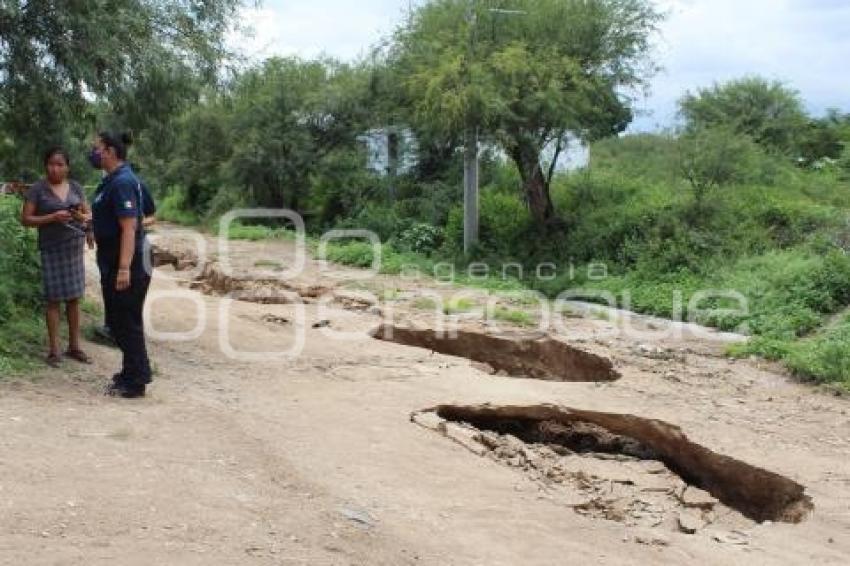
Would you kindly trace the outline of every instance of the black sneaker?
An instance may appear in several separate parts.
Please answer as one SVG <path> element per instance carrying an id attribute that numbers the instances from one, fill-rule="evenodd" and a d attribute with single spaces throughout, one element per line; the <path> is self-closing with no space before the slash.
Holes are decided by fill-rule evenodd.
<path id="1" fill-rule="evenodd" d="M 145 384 L 139 385 L 132 384 L 134 385 L 125 385 L 122 392 L 120 396 L 123 398 L 129 399 L 140 398 L 145 397 L 146 393 L 146 388 Z"/>
<path id="2" fill-rule="evenodd" d="M 113 382 L 105 389 L 105 395 L 112 397 L 119 397 L 127 399 L 132 399 L 144 397 L 146 393 L 146 385 L 140 385 L 117 382 Z"/>

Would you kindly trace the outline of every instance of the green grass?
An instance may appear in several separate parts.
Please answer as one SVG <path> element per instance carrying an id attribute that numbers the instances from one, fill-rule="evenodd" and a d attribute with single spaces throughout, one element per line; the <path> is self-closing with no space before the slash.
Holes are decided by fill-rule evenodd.
<path id="1" fill-rule="evenodd" d="M 104 312 L 101 304 L 87 299 L 83 299 L 81 303 L 81 311 L 85 314 L 91 317 L 95 318 L 99 318 L 103 317 Z"/>
<path id="2" fill-rule="evenodd" d="M 437 303 L 434 299 L 428 298 L 417 298 L 413 303 L 413 307 L 420 310 L 431 311 L 437 311 Z"/>
<path id="3" fill-rule="evenodd" d="M 228 226 L 228 239 L 233 240 L 258 241 L 276 239 L 287 239 L 292 237 L 292 232 L 284 228 L 274 228 L 262 225 L 245 225 L 235 222 Z"/>
<path id="4" fill-rule="evenodd" d="M 254 263 L 254 267 L 263 268 L 269 268 L 274 270 L 279 271 L 283 270 L 284 265 L 280 262 L 271 260 L 259 260 Z"/>
<path id="5" fill-rule="evenodd" d="M 460 297 L 456 297 L 451 299 L 443 306 L 443 313 L 449 315 L 466 313 L 471 311 L 475 308 L 476 304 L 474 301 L 468 298 Z"/>
<path id="6" fill-rule="evenodd" d="M 5 376 L 25 372 L 40 366 L 40 362 L 46 351 L 46 328 L 40 313 L 32 311 L 18 313 L 0 324 L 0 379 Z"/>
<path id="7" fill-rule="evenodd" d="M 510 309 L 502 307 L 497 307 L 491 314 L 493 319 L 510 323 L 519 326 L 527 327 L 536 325 L 536 321 L 532 315 L 525 311 L 514 309 Z"/>

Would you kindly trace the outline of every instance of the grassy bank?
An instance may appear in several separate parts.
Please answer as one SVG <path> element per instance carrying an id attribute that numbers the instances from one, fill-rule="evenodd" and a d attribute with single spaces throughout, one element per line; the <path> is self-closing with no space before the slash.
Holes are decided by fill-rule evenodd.
<path id="1" fill-rule="evenodd" d="M 605 141 L 593 147 L 594 169 L 557 178 L 552 192 L 562 225 L 554 231 L 541 232 L 533 223 L 513 189 L 495 184 L 482 189 L 480 246 L 470 258 L 458 253 L 462 239 L 461 208 L 451 210 L 440 245 L 421 254 L 408 250 L 397 234 L 389 237 L 382 270 L 394 274 L 404 265 L 416 265 L 431 273 L 437 261 L 450 261 L 462 269 L 472 261 L 488 263 L 494 275 L 478 285 L 515 287 L 517 282 L 499 276 L 505 263 L 523 265 L 522 285 L 553 297 L 567 290 L 583 289 L 611 294 L 620 307 L 664 317 L 680 316 L 707 325 L 753 335 L 752 341 L 729 352 L 733 355 L 758 355 L 784 362 L 799 378 L 816 383 L 834 383 L 850 389 L 850 319 L 842 314 L 850 302 L 850 185 L 839 169 L 803 170 L 771 155 L 759 154 L 740 181 L 711 189 L 700 202 L 677 171 L 676 155 L 668 139 L 657 136 L 641 136 Z M 371 265 L 372 255 L 368 245 L 354 242 L 330 248 L 329 260 L 362 267 Z M 534 267 L 544 262 L 556 265 L 556 277 L 537 278 Z"/>
<path id="2" fill-rule="evenodd" d="M 41 300 L 41 284 L 35 232 L 22 227 L 19 222 L 20 199 L 8 196 L 0 196 L 0 293 L 0 377 L 31 368 L 43 353 L 45 329 L 42 317 Z"/>
<path id="3" fill-rule="evenodd" d="M 613 296 L 617 306 L 664 317 L 678 316 L 717 328 L 751 334 L 752 341 L 729 352 L 733 355 L 757 355 L 784 362 L 801 380 L 850 386 L 850 320 L 842 314 L 850 303 L 850 184 L 847 171 L 838 166 L 805 169 L 792 165 L 787 158 L 754 151 L 732 182 L 719 183 L 699 195 L 682 176 L 675 140 L 654 134 L 606 140 L 592 147 L 593 168 L 556 177 L 551 190 L 559 221 L 545 231 L 533 222 L 518 195 L 516 174 L 507 165 L 490 171 L 481 194 L 481 241 L 471 255 L 462 254 L 462 207 L 452 204 L 440 218 L 415 191 L 391 205 L 371 202 L 336 226 L 371 230 L 383 241 L 381 273 L 396 274 L 413 269 L 442 278 L 450 276 L 456 284 L 508 290 L 533 289 L 553 298 L 566 290 L 584 289 Z M 368 269 L 374 260 L 371 244 L 358 239 L 330 243 L 327 260 Z M 272 226 L 233 225 L 230 237 L 249 240 L 288 237 L 292 234 Z M 198 223 L 198 218 L 184 218 L 176 196 L 165 206 L 167 219 Z M 309 244 L 316 250 L 316 238 L 326 226 L 309 226 L 315 233 Z M 537 267 L 545 265 L 546 277 L 538 277 Z M 477 264 L 479 273 L 470 273 L 469 266 Z M 490 276 L 479 276 L 483 264 Z"/>

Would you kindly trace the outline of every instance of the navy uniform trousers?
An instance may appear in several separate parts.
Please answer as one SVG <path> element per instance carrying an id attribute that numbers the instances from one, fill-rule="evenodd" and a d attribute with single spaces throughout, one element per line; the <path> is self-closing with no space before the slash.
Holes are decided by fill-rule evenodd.
<path id="1" fill-rule="evenodd" d="M 98 243 L 97 261 L 100 272 L 106 322 L 110 328 L 116 343 L 122 352 L 123 360 L 120 381 L 128 385 L 146 385 L 152 381 L 152 373 L 145 343 L 143 317 L 144 305 L 152 276 L 144 269 L 141 249 L 136 249 L 131 270 L 131 283 L 129 288 L 120 292 L 116 290 L 116 282 L 118 271 L 118 261 L 119 245 L 117 241 L 113 243 Z"/>

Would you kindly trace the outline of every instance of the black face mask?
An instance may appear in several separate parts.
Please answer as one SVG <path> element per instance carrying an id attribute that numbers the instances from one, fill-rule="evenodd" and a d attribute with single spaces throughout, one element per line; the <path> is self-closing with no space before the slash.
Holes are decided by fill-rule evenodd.
<path id="1" fill-rule="evenodd" d="M 88 158 L 89 162 L 93 168 L 98 169 L 102 169 L 102 152 L 96 148 L 93 147 L 88 154 Z"/>

